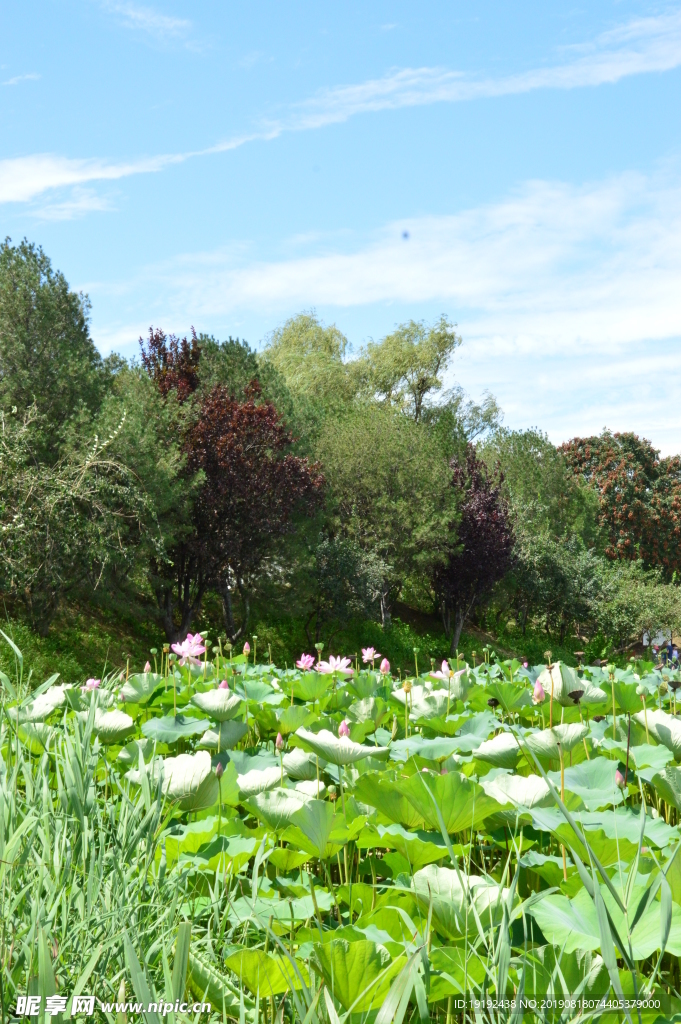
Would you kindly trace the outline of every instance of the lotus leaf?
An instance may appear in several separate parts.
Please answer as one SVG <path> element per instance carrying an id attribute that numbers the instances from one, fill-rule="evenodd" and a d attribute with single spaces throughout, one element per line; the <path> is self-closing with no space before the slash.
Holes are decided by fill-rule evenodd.
<path id="1" fill-rule="evenodd" d="M 221 723 L 234 719 L 243 708 L 243 700 L 239 695 L 228 690 L 218 688 L 194 694 L 190 702 L 200 709 L 204 714 L 208 714 L 214 720 Z"/>
<path id="2" fill-rule="evenodd" d="M 234 747 L 243 737 L 248 732 L 248 727 L 245 722 L 237 721 L 225 721 L 220 723 L 218 729 L 208 729 L 203 735 L 200 740 L 200 746 L 212 749 L 228 750 Z"/>
<path id="3" fill-rule="evenodd" d="M 346 1011 L 352 1010 L 357 1013 L 365 1013 L 382 1005 L 392 981 L 406 963 L 406 957 L 393 959 L 385 947 L 365 939 L 349 942 L 343 937 L 324 944 L 315 943 L 312 961 L 313 966 L 323 979 L 333 997 L 339 1001 Z"/>
<path id="4" fill-rule="evenodd" d="M 422 909 L 427 914 L 432 900 L 433 919 L 439 932 L 447 938 L 456 938 L 466 933 L 468 920 L 473 918 L 473 905 L 484 929 L 502 919 L 502 901 L 507 898 L 509 890 L 475 875 L 465 875 L 450 868 L 443 868 L 432 864 L 413 874 L 412 888 Z"/>
<path id="5" fill-rule="evenodd" d="M 300 728 L 294 733 L 305 749 L 310 750 L 332 764 L 341 765 L 351 764 L 368 756 L 377 757 L 387 757 L 389 752 L 387 747 L 366 746 L 354 742 L 346 737 L 338 737 L 328 730 L 323 729 L 318 733 L 314 733 L 304 728 Z"/>
<path id="6" fill-rule="evenodd" d="M 181 739 L 186 738 L 204 733 L 210 726 L 210 722 L 205 719 L 201 720 L 181 714 L 174 715 L 168 715 L 161 718 L 152 718 L 142 724 L 141 730 L 143 735 L 148 738 L 171 745 L 177 742 Z"/>
<path id="7" fill-rule="evenodd" d="M 120 699 L 128 703 L 138 704 L 142 705 L 147 704 L 164 685 L 164 677 L 155 673 L 140 673 L 129 676 L 120 691 Z"/>

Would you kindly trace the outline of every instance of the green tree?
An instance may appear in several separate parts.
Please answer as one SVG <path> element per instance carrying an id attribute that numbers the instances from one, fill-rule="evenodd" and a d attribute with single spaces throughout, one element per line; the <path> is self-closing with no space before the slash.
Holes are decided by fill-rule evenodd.
<path id="1" fill-rule="evenodd" d="M 45 438 L 34 408 L 22 415 L 3 416 L 0 437 L 0 589 L 10 602 L 21 602 L 35 630 L 45 636 L 61 599 L 82 592 L 94 592 L 116 571 L 124 577 L 131 569 L 137 544 L 144 535 L 162 555 L 162 541 L 153 506 L 132 471 L 115 457 L 114 450 L 118 435 L 126 429 L 124 417 L 105 441 L 83 434 L 54 463 L 41 462 L 36 455 Z"/>
<path id="2" fill-rule="evenodd" d="M 444 373 L 453 354 L 462 342 L 453 325 L 443 315 L 431 326 L 411 320 L 399 326 L 378 343 L 370 342 L 357 362 L 357 374 L 368 394 L 373 395 L 406 413 L 418 423 L 421 419 L 431 396 L 442 390 Z"/>
<path id="3" fill-rule="evenodd" d="M 31 407 L 31 430 L 35 454 L 40 459 L 55 463 L 59 457 L 58 447 L 66 423 L 83 408 L 92 415 L 97 411 L 107 388 L 110 371 L 120 364 L 114 359 L 105 364 L 91 339 L 88 327 L 89 303 L 86 296 L 72 292 L 62 274 L 53 270 L 50 261 L 41 248 L 24 241 L 14 247 L 8 238 L 0 247 L 0 407 L 8 413 L 15 406 L 20 417 Z"/>
<path id="4" fill-rule="evenodd" d="M 390 408 L 367 403 L 354 406 L 343 417 L 329 417 L 322 426 L 316 449 L 325 477 L 332 490 L 332 519 L 337 534 L 346 536 L 384 566 L 380 597 L 381 616 L 384 627 L 389 624 L 391 600 L 398 592 L 404 579 L 414 573 L 428 574 L 437 562 L 444 559 L 456 515 L 456 494 L 450 485 L 451 473 L 439 445 L 422 425 Z"/>

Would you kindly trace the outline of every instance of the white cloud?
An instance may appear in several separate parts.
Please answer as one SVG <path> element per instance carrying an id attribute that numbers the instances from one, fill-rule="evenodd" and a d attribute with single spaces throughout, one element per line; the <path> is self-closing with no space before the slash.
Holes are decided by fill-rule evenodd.
<path id="1" fill-rule="evenodd" d="M 50 190 L 102 180 L 116 180 L 135 174 L 155 172 L 184 158 L 175 156 L 160 156 L 116 163 L 97 159 L 71 159 L 47 153 L 0 160 L 0 203 L 29 201 Z"/>
<path id="2" fill-rule="evenodd" d="M 681 449 L 681 428 L 676 411 L 676 399 L 659 392 L 656 375 L 676 366 L 681 326 L 681 182 L 671 169 L 654 177 L 629 174 L 579 188 L 560 183 L 532 182 L 503 202 L 482 206 L 452 216 L 426 217 L 389 224 L 381 233 L 352 245 L 335 237 L 335 251 L 316 254 L 321 242 L 311 239 L 306 257 L 256 261 L 245 246 L 226 240 L 224 250 L 192 254 L 146 269 L 140 279 L 127 282 L 116 295 L 115 305 L 128 311 L 145 308 L 144 319 L 184 333 L 190 324 L 209 331 L 257 323 L 267 329 L 303 308 L 315 306 L 337 322 L 380 319 L 386 331 L 399 319 L 449 313 L 465 339 L 456 366 L 457 378 L 475 395 L 488 386 L 499 398 L 512 425 L 541 425 L 557 440 L 606 425 L 645 433 L 666 451 Z M 96 308 L 106 305 L 110 289 L 91 288 Z M 114 321 L 105 327 L 110 339 L 124 335 Z"/>
<path id="3" fill-rule="evenodd" d="M 121 23 L 127 27 L 145 32 L 160 40 L 166 40 L 170 38 L 184 37 L 191 29 L 191 22 L 185 19 L 162 14 L 152 8 L 128 2 L 117 2 L 117 0 L 104 0 L 103 7 L 117 16 Z"/>
<path id="4" fill-rule="evenodd" d="M 4 86 L 14 86 L 24 81 L 38 80 L 42 77 L 36 73 L 28 73 L 15 76 L 1 83 Z"/>
<path id="5" fill-rule="evenodd" d="M 566 89 L 611 84 L 631 75 L 670 70 L 681 65 L 681 11 L 669 14 L 635 20 L 599 36 L 592 43 L 572 48 L 571 58 L 559 64 L 499 78 L 475 78 L 461 72 L 431 67 L 398 69 L 383 77 L 358 84 L 330 89 L 298 105 L 296 113 L 287 124 L 288 128 L 301 130 L 344 121 L 357 114 L 444 102 L 458 102 L 530 92 L 541 88 Z"/>
<path id="6" fill-rule="evenodd" d="M 200 150 L 117 162 L 98 159 L 72 159 L 47 153 L 0 161 L 0 203 L 28 201 L 49 190 L 99 180 L 110 180 L 157 171 L 192 158 L 234 150 L 252 141 L 274 139 L 286 132 L 311 130 L 347 120 L 357 114 L 444 102 L 462 102 L 480 98 L 522 93 L 542 88 L 567 89 L 613 83 L 629 75 L 665 71 L 681 65 L 681 11 L 653 18 L 637 19 L 604 34 L 591 43 L 571 48 L 572 58 L 560 64 L 500 78 L 473 78 L 460 72 L 439 68 L 399 69 L 379 79 L 331 89 L 292 107 L 284 119 L 263 123 L 258 129 Z M 130 4 L 109 2 L 106 7 L 125 17 L 131 25 L 168 35 L 183 33 L 190 23 Z"/>

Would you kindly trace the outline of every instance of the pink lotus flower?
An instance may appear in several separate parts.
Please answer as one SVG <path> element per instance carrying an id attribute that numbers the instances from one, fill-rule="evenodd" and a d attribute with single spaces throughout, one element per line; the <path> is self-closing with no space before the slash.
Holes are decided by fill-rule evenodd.
<path id="1" fill-rule="evenodd" d="M 450 679 L 450 668 L 448 662 L 445 660 L 443 660 L 441 670 L 429 673 L 432 677 L 442 679 Z"/>
<path id="2" fill-rule="evenodd" d="M 300 669 L 304 671 L 309 671 L 314 665 L 315 661 L 314 656 L 309 654 L 303 653 L 300 658 L 296 663 L 296 666 Z"/>
<path id="3" fill-rule="evenodd" d="M 377 659 L 381 657 L 380 653 L 376 651 L 373 647 L 362 648 L 362 658 L 364 663 L 366 664 L 370 662 L 373 663 Z"/>
<path id="4" fill-rule="evenodd" d="M 538 679 L 535 684 L 533 695 L 533 702 L 536 704 L 542 703 L 545 699 L 545 692 L 541 684 Z"/>
<path id="5" fill-rule="evenodd" d="M 198 633 L 194 635 L 188 634 L 184 642 L 171 645 L 171 649 L 180 659 L 179 664 L 184 667 L 187 663 L 196 665 L 200 664 L 199 656 L 206 651 L 202 636 Z"/>
<path id="6" fill-rule="evenodd" d="M 229 689 L 229 685 L 228 680 L 224 679 L 219 683 L 217 688 L 222 689 L 222 690 Z"/>
<path id="7" fill-rule="evenodd" d="M 144 669 L 144 673 L 147 674 L 151 672 L 151 666 L 149 661 L 148 660 L 145 664 Z"/>
<path id="8" fill-rule="evenodd" d="M 82 692 L 89 692 L 101 688 L 101 680 L 99 679 L 89 678 L 84 686 L 80 687 Z"/>
<path id="9" fill-rule="evenodd" d="M 526 661 L 523 662 L 523 667 L 527 669 L 528 667 L 528 662 Z"/>
<path id="10" fill-rule="evenodd" d="M 379 670 L 381 674 L 386 675 L 390 674 L 390 664 L 386 657 L 381 661 Z"/>
<path id="11" fill-rule="evenodd" d="M 279 732 L 276 737 L 275 746 L 277 751 L 281 752 L 284 746 L 284 742 L 282 734 Z"/>
<path id="12" fill-rule="evenodd" d="M 339 726 L 338 732 L 338 736 L 342 738 L 349 738 L 350 732 L 349 726 L 347 721 L 343 720 Z"/>
<path id="13" fill-rule="evenodd" d="M 351 663 L 349 658 L 345 658 L 330 656 L 328 661 L 320 661 L 317 667 L 317 671 L 322 674 L 331 674 L 336 672 L 347 675 L 352 675 L 353 671 L 351 667 Z"/>
<path id="14" fill-rule="evenodd" d="M 251 647 L 250 649 L 250 645 L 247 640 L 244 644 L 243 649 L 243 654 L 245 655 L 249 655 L 250 653 Z"/>
<path id="15" fill-rule="evenodd" d="M 625 784 L 625 780 L 623 775 L 618 769 L 615 774 L 615 783 L 620 789 L 624 789 Z"/>

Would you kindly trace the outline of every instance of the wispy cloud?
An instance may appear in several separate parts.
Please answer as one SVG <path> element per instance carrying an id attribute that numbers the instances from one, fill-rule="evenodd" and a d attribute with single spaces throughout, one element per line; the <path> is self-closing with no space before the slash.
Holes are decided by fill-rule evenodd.
<path id="1" fill-rule="evenodd" d="M 1 83 L 4 86 L 15 86 L 24 81 L 38 80 L 42 77 L 36 73 L 28 73 L 15 76 Z"/>
<path id="2" fill-rule="evenodd" d="M 118 285 L 115 301 L 109 288 L 91 286 L 96 306 L 124 307 L 129 321 L 135 308 L 143 309 L 138 331 L 127 336 L 131 343 L 148 320 L 184 332 L 192 324 L 209 331 L 232 331 L 244 324 L 252 341 L 254 323 L 261 333 L 303 308 L 315 306 L 342 326 L 347 323 L 381 323 L 387 331 L 396 320 L 448 312 L 458 323 L 465 342 L 457 361 L 457 378 L 474 393 L 481 391 L 480 380 L 498 395 L 512 425 L 543 425 L 557 441 L 587 429 L 600 430 L 604 425 L 646 432 L 667 451 L 681 449 L 681 426 L 672 403 L 660 402 L 650 370 L 677 358 L 681 326 L 681 178 L 676 167 L 652 177 L 628 174 L 579 188 L 558 182 L 531 182 L 503 202 L 481 206 L 453 216 L 420 218 L 392 223 L 375 236 L 351 244 L 341 240 L 311 240 L 306 257 L 257 260 L 247 248 L 231 242 L 222 251 L 192 253 L 163 264 L 148 267 L 139 278 Z M 126 332 L 115 318 L 102 327 L 106 338 L 120 343 Z"/>
<path id="3" fill-rule="evenodd" d="M 117 16 L 118 20 L 127 27 L 147 33 L 162 41 L 186 36 L 193 26 L 189 20 L 163 14 L 150 7 L 140 5 L 130 2 L 119 2 L 119 0 L 104 0 L 103 7 L 108 11 Z"/>
<path id="4" fill-rule="evenodd" d="M 299 104 L 286 126 L 295 129 L 314 128 L 347 120 L 356 114 L 445 102 L 450 103 L 524 93 L 540 89 L 570 89 L 616 83 L 623 78 L 637 74 L 668 71 L 681 65 L 681 10 L 673 13 L 649 18 L 639 18 L 599 36 L 593 42 L 572 48 L 570 58 L 554 65 L 498 78 L 473 77 L 462 72 L 430 67 L 398 69 L 382 77 L 357 84 L 329 89 Z"/>
<path id="5" fill-rule="evenodd" d="M 265 121 L 251 131 L 198 150 L 116 162 L 99 159 L 71 159 L 48 153 L 0 161 L 0 203 L 28 201 L 49 190 L 101 180 L 113 180 L 144 173 L 152 173 L 193 158 L 230 151 L 254 141 L 268 141 L 286 133 L 312 130 L 347 120 L 359 114 L 439 103 L 450 103 L 529 92 L 538 89 L 568 89 L 614 83 L 630 75 L 666 71 L 681 65 L 681 10 L 670 14 L 631 21 L 602 35 L 590 43 L 571 48 L 570 58 L 551 66 L 500 78 L 474 78 L 462 72 L 438 68 L 397 69 L 381 78 L 330 89 L 291 107 L 281 119 Z M 142 29 L 168 35 L 184 33 L 191 23 L 157 13 L 149 8 L 108 0 L 107 7 Z"/>

